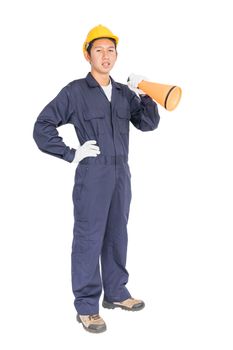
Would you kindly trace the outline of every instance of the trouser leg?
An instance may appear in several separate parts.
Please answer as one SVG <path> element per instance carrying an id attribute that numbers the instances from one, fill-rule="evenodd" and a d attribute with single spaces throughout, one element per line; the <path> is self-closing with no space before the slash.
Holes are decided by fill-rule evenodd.
<path id="1" fill-rule="evenodd" d="M 75 177 L 75 184 L 73 192 L 74 212 L 74 225 L 72 251 L 72 286 L 75 299 L 74 304 L 76 309 L 79 314 L 95 314 L 99 312 L 99 300 L 102 289 L 102 283 L 100 273 L 99 261 L 107 220 L 108 213 L 113 190 L 113 177 L 114 173 L 112 167 L 101 165 L 83 165 L 79 164 Z"/>
<path id="2" fill-rule="evenodd" d="M 127 230 L 127 225 L 131 199 L 131 193 L 130 172 L 127 164 L 123 164 L 116 168 L 116 183 L 108 215 L 108 219 L 103 244 L 101 256 L 102 271 L 102 275 L 104 291 L 104 299 L 110 301 L 121 301 L 131 297 L 129 292 L 126 287 L 128 280 L 128 273 L 126 269 L 127 243 L 128 243 Z"/>

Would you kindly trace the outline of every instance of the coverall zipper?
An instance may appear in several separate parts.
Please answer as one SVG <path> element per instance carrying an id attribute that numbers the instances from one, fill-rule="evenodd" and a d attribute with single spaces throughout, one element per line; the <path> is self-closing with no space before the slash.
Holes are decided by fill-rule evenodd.
<path id="1" fill-rule="evenodd" d="M 114 159 L 115 158 L 114 162 L 115 172 L 115 179 L 116 177 L 116 153 L 115 138 L 114 128 L 113 117 L 112 108 L 112 104 L 110 101 L 110 111 L 111 119 L 112 133 L 114 148 L 115 155 Z"/>

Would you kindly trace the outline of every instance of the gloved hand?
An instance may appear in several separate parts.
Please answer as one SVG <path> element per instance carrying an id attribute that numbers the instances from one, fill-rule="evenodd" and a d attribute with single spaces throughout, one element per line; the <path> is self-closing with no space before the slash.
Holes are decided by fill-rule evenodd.
<path id="1" fill-rule="evenodd" d="M 145 77 L 140 75 L 132 74 L 134 73 L 130 74 L 129 78 L 128 79 L 128 85 L 129 89 L 135 92 L 138 97 L 139 97 L 140 94 L 144 94 L 144 92 L 138 88 L 138 84 L 143 80 L 149 80 Z"/>
<path id="2" fill-rule="evenodd" d="M 76 150 L 74 160 L 73 159 L 72 163 L 78 163 L 83 159 L 87 157 L 95 157 L 99 154 L 100 154 L 99 146 L 95 145 L 96 144 L 96 140 L 88 140 L 81 146 Z"/>

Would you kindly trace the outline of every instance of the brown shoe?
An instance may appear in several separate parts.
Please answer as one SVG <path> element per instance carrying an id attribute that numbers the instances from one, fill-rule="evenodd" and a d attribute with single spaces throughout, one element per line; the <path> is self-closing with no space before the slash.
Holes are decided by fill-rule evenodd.
<path id="1" fill-rule="evenodd" d="M 90 332 L 95 333 L 100 333 L 106 331 L 106 325 L 104 321 L 98 314 L 94 315 L 78 315 L 77 313 L 77 321 L 83 325 L 84 329 Z"/>
<path id="2" fill-rule="evenodd" d="M 113 309 L 119 307 L 122 309 L 130 311 L 137 311 L 141 310 L 145 307 L 145 303 L 141 300 L 138 300 L 133 298 L 129 298 L 121 302 L 109 302 L 105 300 L 103 301 L 102 305 L 104 308 Z"/>

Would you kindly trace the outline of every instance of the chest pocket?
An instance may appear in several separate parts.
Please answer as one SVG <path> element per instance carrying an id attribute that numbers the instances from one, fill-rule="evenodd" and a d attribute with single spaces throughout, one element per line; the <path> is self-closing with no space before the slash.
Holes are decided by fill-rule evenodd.
<path id="1" fill-rule="evenodd" d="M 85 113 L 84 116 L 85 125 L 86 131 L 89 136 L 92 136 L 104 134 L 105 130 L 105 117 L 103 114 L 99 114 Z"/>
<path id="2" fill-rule="evenodd" d="M 119 128 L 120 133 L 124 134 L 128 134 L 129 132 L 129 131 L 130 113 L 126 110 L 117 110 L 117 120 Z"/>

